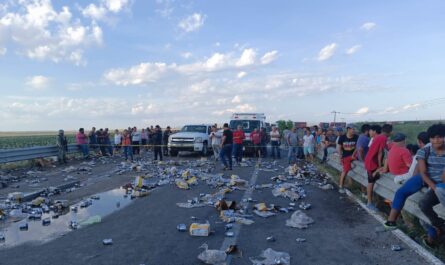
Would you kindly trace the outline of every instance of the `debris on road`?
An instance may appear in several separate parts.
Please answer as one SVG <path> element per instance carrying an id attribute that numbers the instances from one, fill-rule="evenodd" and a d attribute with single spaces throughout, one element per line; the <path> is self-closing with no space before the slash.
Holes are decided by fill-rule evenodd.
<path id="1" fill-rule="evenodd" d="M 274 236 L 270 236 L 266 238 L 266 241 L 271 242 L 275 242 L 276 240 Z"/>
<path id="2" fill-rule="evenodd" d="M 101 242 L 103 242 L 103 245 L 112 245 L 113 244 L 113 240 L 111 239 L 105 239 Z"/>
<path id="3" fill-rule="evenodd" d="M 308 216 L 302 211 L 301 210 L 297 210 L 292 214 L 291 218 L 286 221 L 286 226 L 302 229 L 308 228 L 308 225 L 314 223 L 314 220 Z"/>
<path id="4" fill-rule="evenodd" d="M 260 259 L 249 258 L 254 265 L 276 265 L 280 264 L 285 265 L 290 265 L 290 260 L 291 258 L 289 254 L 285 252 L 277 252 L 270 248 L 264 250 L 259 257 Z"/>
<path id="5" fill-rule="evenodd" d="M 210 225 L 208 222 L 203 224 L 197 223 L 193 223 L 190 225 L 189 232 L 191 236 L 205 236 L 203 237 L 209 236 L 210 232 Z"/>
<path id="6" fill-rule="evenodd" d="M 224 251 L 213 249 L 208 249 L 208 246 L 205 242 L 200 248 L 204 249 L 204 251 L 198 255 L 198 259 L 205 263 L 205 264 L 218 265 L 225 265 L 227 256 L 226 252 Z"/>
<path id="7" fill-rule="evenodd" d="M 304 238 L 298 238 L 297 237 L 296 242 L 301 243 L 306 242 L 306 239 Z"/>
<path id="8" fill-rule="evenodd" d="M 392 245 L 391 248 L 392 251 L 401 251 L 402 249 L 403 248 L 399 245 Z"/>
<path id="9" fill-rule="evenodd" d="M 187 227 L 186 224 L 178 224 L 177 226 L 177 230 L 181 232 L 183 232 L 187 231 Z"/>

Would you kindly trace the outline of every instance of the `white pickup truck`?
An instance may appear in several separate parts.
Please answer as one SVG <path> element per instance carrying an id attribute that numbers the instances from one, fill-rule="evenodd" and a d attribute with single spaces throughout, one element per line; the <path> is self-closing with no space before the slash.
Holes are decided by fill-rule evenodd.
<path id="1" fill-rule="evenodd" d="M 169 151 L 172 156 L 176 156 L 179 151 L 183 151 L 198 152 L 205 156 L 208 154 L 209 149 L 211 149 L 211 142 L 209 138 L 211 131 L 211 125 L 205 124 L 199 125 L 186 125 L 178 132 L 169 136 L 168 143 L 168 147 Z"/>

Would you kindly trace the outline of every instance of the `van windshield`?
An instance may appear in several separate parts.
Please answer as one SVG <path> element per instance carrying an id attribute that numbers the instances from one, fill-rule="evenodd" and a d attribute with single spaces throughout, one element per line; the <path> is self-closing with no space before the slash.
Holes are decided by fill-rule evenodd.
<path id="1" fill-rule="evenodd" d="M 256 128 L 260 128 L 260 121 L 256 120 L 233 120 L 231 121 L 230 122 L 230 127 L 232 130 L 236 130 L 238 125 L 241 125 L 245 133 L 250 133 Z"/>

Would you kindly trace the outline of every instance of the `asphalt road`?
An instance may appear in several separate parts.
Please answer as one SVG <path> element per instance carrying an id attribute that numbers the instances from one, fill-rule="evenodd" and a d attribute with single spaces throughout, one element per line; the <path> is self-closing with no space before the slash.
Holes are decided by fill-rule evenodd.
<path id="1" fill-rule="evenodd" d="M 227 242 L 225 235 L 225 224 L 219 219 L 219 215 L 215 208 L 207 207 L 188 209 L 176 207 L 176 202 L 184 202 L 203 193 L 212 193 L 216 190 L 203 183 L 188 190 L 180 190 L 174 185 L 166 185 L 156 189 L 147 197 L 137 199 L 130 205 L 104 218 L 101 223 L 89 226 L 69 233 L 44 244 L 37 242 L 20 245 L 12 248 L 0 250 L 0 265 L 22 265 L 59 264 L 68 265 L 81 264 L 110 265 L 131 264 L 162 265 L 166 264 L 181 265 L 203 264 L 196 258 L 203 250 L 198 248 L 206 242 L 210 249 L 224 249 Z M 390 233 L 376 233 L 376 228 L 379 224 L 356 204 L 334 190 L 325 191 L 311 185 L 306 185 L 307 197 L 304 201 L 312 204 L 312 208 L 305 212 L 316 221 L 307 229 L 302 230 L 285 226 L 286 220 L 290 218 L 291 213 L 281 213 L 270 218 L 254 217 L 255 223 L 250 226 L 241 224 L 238 237 L 228 239 L 235 242 L 242 253 L 241 257 L 230 257 L 228 264 L 253 264 L 248 258 L 259 256 L 262 251 L 268 248 L 289 253 L 293 264 L 426 264 L 425 260 L 412 251 Z M 254 167 L 235 167 L 232 172 L 226 172 L 226 177 L 235 174 L 246 180 L 256 179 L 256 184 L 264 184 L 271 183 L 270 178 L 279 173 L 259 170 Z M 210 222 L 213 233 L 208 237 L 192 237 L 186 232 L 177 232 L 176 227 L 179 223 L 192 224 L 191 216 Z M 261 202 L 285 206 L 289 204 L 289 199 L 272 196 L 271 189 L 253 190 L 252 198 Z M 227 194 L 227 199 L 241 202 L 246 191 L 237 190 Z M 104 246 L 101 241 L 106 238 L 113 238 L 114 245 Z M 390 249 L 393 244 L 400 245 L 404 250 L 395 252 Z M 270 242 L 265 239 L 269 236 L 275 236 L 276 242 Z M 307 242 L 301 243 L 296 242 L 296 238 L 305 238 Z M 221 166 L 217 163 L 215 173 L 221 172 Z M 186 156 L 178 159 L 199 159 L 192 156 Z M 99 181 L 94 187 L 96 191 L 101 186 Z M 110 189 L 109 185 L 104 184 L 102 190 Z M 286 162 L 283 158 L 279 163 L 284 167 Z M 118 177 L 127 182 L 129 178 Z M 250 202 L 249 209 L 254 205 Z"/>

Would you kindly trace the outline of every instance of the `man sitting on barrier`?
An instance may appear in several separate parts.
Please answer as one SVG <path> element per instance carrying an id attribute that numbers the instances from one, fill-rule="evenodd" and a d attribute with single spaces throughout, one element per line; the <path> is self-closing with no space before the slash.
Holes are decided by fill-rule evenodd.
<path id="1" fill-rule="evenodd" d="M 409 170 L 412 164 L 413 159 L 411 154 L 406 145 L 406 135 L 400 133 L 396 133 L 393 138 L 393 144 L 391 148 L 388 153 L 387 160 L 386 158 L 384 167 L 379 170 L 379 173 L 382 174 L 389 172 L 394 176 L 394 182 L 397 184 L 401 184 L 407 180 L 412 175 L 409 175 Z"/>
<path id="2" fill-rule="evenodd" d="M 428 145 L 429 147 L 429 136 L 427 132 L 420 132 L 417 137 L 417 142 L 420 148 L 415 157 L 409 171 L 412 177 L 410 177 L 396 192 L 392 203 L 392 207 L 387 221 L 384 225 L 386 229 L 396 229 L 396 221 L 400 213 L 403 208 L 407 198 L 413 194 L 421 190 L 424 185 L 422 178 L 416 165 L 419 152 Z"/>
<path id="3" fill-rule="evenodd" d="M 428 133 L 431 145 L 419 150 L 417 157 L 420 175 L 425 183 L 430 188 L 419 203 L 419 206 L 421 210 L 430 221 L 432 226 L 428 231 L 428 235 L 423 238 L 426 245 L 431 246 L 435 245 L 440 236 L 444 235 L 445 231 L 445 220 L 441 219 L 433 209 L 435 205 L 439 204 L 439 201 L 436 195 L 436 185 L 443 186 L 442 181 L 445 170 L 445 124 L 435 124 L 428 129 Z"/>

